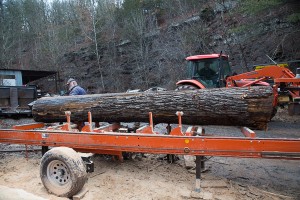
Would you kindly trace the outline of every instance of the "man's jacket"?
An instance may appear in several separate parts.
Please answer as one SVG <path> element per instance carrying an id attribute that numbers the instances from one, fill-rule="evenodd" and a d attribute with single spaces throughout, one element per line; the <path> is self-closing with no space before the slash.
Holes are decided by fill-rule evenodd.
<path id="1" fill-rule="evenodd" d="M 85 95 L 86 93 L 86 91 L 81 87 L 77 85 L 77 86 L 74 87 L 70 90 L 69 95 Z"/>

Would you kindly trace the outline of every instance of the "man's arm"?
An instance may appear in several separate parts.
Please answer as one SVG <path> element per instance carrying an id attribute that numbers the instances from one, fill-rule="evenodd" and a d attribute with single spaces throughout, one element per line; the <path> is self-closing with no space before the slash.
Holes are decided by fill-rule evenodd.
<path id="1" fill-rule="evenodd" d="M 79 95 L 79 91 L 76 85 L 70 92 L 69 95 L 71 96 L 75 95 Z"/>
<path id="2" fill-rule="evenodd" d="M 86 91 L 82 88 L 80 86 L 76 86 L 76 87 L 72 89 L 69 95 L 85 95 L 86 93 Z"/>

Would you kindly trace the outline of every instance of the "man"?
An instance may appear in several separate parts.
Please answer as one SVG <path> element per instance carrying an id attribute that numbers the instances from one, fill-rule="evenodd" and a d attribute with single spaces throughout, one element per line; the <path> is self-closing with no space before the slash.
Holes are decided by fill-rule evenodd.
<path id="1" fill-rule="evenodd" d="M 207 77 L 208 80 L 209 78 L 209 80 L 213 78 L 216 74 L 216 72 L 210 68 L 210 64 L 209 62 L 205 62 L 204 67 L 205 68 L 202 68 L 199 72 L 200 76 Z"/>
<path id="2" fill-rule="evenodd" d="M 70 78 L 67 82 L 68 89 L 69 93 L 70 96 L 75 95 L 85 95 L 86 93 L 86 92 L 83 88 L 79 86 L 75 80 L 76 79 Z"/>

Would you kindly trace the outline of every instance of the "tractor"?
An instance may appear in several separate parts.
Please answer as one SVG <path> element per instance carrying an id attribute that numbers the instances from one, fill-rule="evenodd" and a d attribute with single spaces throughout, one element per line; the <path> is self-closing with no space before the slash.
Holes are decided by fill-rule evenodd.
<path id="1" fill-rule="evenodd" d="M 188 61 L 187 68 L 187 74 L 189 79 L 180 81 L 176 83 L 177 87 L 177 90 L 197 89 L 225 87 L 226 83 L 226 77 L 232 75 L 231 67 L 230 67 L 227 55 L 221 54 L 207 54 L 205 55 L 200 55 L 190 56 L 185 59 Z"/>
<path id="2" fill-rule="evenodd" d="M 176 90 L 190 90 L 210 88 L 233 87 L 265 86 L 269 86 L 273 87 L 274 95 L 274 100 L 273 104 L 274 108 L 274 116 L 278 106 L 282 107 L 288 105 L 289 115 L 300 115 L 300 68 L 297 69 L 296 75 L 288 69 L 276 65 L 272 65 L 253 71 L 240 74 L 233 74 L 228 59 L 227 55 L 221 53 L 219 54 L 210 54 L 189 56 L 185 59 L 188 61 L 187 68 L 187 73 L 189 78 L 185 80 L 181 80 L 176 83 L 177 87 Z"/>
<path id="3" fill-rule="evenodd" d="M 211 88 L 217 88 L 226 87 L 226 79 L 233 75 L 231 67 L 229 63 L 227 55 L 220 53 L 222 54 L 210 54 L 190 56 L 185 59 L 188 61 L 187 68 L 188 66 L 187 73 L 189 78 L 185 80 L 182 80 L 176 83 L 177 87 L 176 90 L 198 89 Z M 252 81 L 251 79 L 245 80 L 237 81 L 238 86 L 240 87 Z M 268 86 L 269 84 L 265 82 L 260 81 L 254 84 L 257 85 Z"/>

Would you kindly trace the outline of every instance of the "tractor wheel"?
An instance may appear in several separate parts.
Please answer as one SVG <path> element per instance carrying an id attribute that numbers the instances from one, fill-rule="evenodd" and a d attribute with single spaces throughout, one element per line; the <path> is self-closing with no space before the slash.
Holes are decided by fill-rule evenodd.
<path id="1" fill-rule="evenodd" d="M 191 85 L 178 85 L 176 89 L 175 90 L 175 91 L 186 90 L 195 90 L 200 89 L 195 86 Z"/>
<path id="2" fill-rule="evenodd" d="M 40 168 L 40 175 L 43 185 L 47 189 L 49 193 L 52 193 L 58 196 L 65 197 L 69 198 L 76 194 L 81 190 L 85 183 L 87 179 L 86 167 L 82 159 L 73 149 L 65 147 L 56 147 L 46 152 L 42 158 Z"/>

